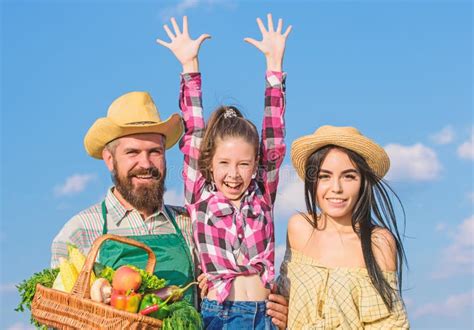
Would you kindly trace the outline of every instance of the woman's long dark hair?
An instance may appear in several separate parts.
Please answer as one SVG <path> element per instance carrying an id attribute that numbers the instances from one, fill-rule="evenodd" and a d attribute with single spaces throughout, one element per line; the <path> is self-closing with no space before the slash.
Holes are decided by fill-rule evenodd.
<path id="1" fill-rule="evenodd" d="M 394 291 L 383 275 L 381 270 L 375 259 L 372 248 L 372 232 L 379 227 L 389 230 L 395 239 L 397 254 L 397 267 L 398 289 L 401 294 L 402 280 L 402 270 L 403 264 L 406 259 L 400 236 L 393 206 L 389 196 L 390 191 L 401 205 L 405 221 L 405 214 L 402 203 L 390 186 L 380 178 L 376 176 L 363 157 L 355 152 L 345 148 L 333 145 L 328 145 L 316 151 L 309 156 L 305 165 L 305 199 L 308 216 L 304 215 L 305 219 L 317 230 L 318 206 L 316 195 L 316 188 L 318 184 L 318 176 L 321 166 L 329 151 L 336 148 L 346 153 L 359 171 L 361 176 L 361 185 L 358 199 L 354 207 L 352 218 L 352 227 L 354 231 L 360 238 L 364 260 L 371 281 L 387 307 L 391 310 Z"/>

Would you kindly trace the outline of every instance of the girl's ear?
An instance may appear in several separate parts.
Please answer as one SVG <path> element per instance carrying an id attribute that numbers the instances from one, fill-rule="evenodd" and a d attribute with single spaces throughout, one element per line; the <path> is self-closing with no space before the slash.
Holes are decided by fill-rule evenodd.
<path id="1" fill-rule="evenodd" d="M 258 172 L 258 158 L 256 162 L 257 163 L 255 163 L 253 171 L 252 178 L 253 179 L 257 178 Z"/>

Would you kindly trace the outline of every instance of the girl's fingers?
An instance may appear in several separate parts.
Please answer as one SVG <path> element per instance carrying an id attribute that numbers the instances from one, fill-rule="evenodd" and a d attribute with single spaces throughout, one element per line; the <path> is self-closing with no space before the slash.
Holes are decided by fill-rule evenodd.
<path id="1" fill-rule="evenodd" d="M 160 39 L 156 39 L 156 42 L 161 45 L 167 48 L 171 47 L 170 46 L 170 43 L 168 43 Z"/>
<path id="2" fill-rule="evenodd" d="M 274 30 L 272 15 L 271 14 L 267 14 L 268 26 L 268 30 L 269 32 L 273 32 Z"/>
<path id="3" fill-rule="evenodd" d="M 282 28 L 283 23 L 281 17 L 278 21 L 277 30 L 275 31 L 279 34 L 281 34 Z"/>
<path id="4" fill-rule="evenodd" d="M 187 16 L 183 16 L 183 34 L 187 35 L 189 34 L 188 31 L 188 21 Z"/>
<path id="5" fill-rule="evenodd" d="M 208 34 L 202 34 L 197 40 L 198 44 L 200 45 L 204 40 L 209 39 L 212 37 Z"/>
<path id="6" fill-rule="evenodd" d="M 177 23 L 174 17 L 172 17 L 171 20 L 172 25 L 174 29 L 175 34 L 177 35 L 181 34 L 181 32 Z"/>
<path id="7" fill-rule="evenodd" d="M 261 42 L 258 41 L 254 39 L 250 38 L 244 38 L 244 41 L 252 45 L 258 49 L 263 52 L 262 48 L 261 47 Z"/>
<path id="8" fill-rule="evenodd" d="M 289 26 L 288 27 L 283 35 L 286 39 L 290 33 L 292 29 L 292 26 L 291 25 Z"/>
<path id="9" fill-rule="evenodd" d="M 175 39 L 175 36 L 171 31 L 168 26 L 168 25 L 165 24 L 163 27 L 166 33 L 171 40 Z"/>
<path id="10" fill-rule="evenodd" d="M 267 33 L 267 32 L 261 19 L 260 18 L 256 18 L 258 19 L 256 20 L 260 30 L 262 34 L 262 35 L 266 33 Z"/>
<path id="11" fill-rule="evenodd" d="M 256 40 L 252 38 L 247 38 L 249 37 L 245 38 L 244 37 L 244 41 L 258 48 L 258 46 L 257 46 L 259 42 Z"/>

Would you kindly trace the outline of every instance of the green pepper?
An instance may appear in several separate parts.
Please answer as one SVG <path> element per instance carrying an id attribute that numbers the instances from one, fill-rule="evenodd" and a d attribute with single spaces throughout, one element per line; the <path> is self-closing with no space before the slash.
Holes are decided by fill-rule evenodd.
<path id="1" fill-rule="evenodd" d="M 169 306 L 165 304 L 163 305 L 162 305 L 156 313 L 156 316 L 153 316 L 161 320 L 169 316 L 170 313 Z"/>
<path id="2" fill-rule="evenodd" d="M 139 308 L 139 312 L 141 312 L 151 306 L 156 305 L 160 306 L 163 302 L 161 298 L 156 295 L 152 293 L 145 295 L 142 300 Z M 158 310 L 147 315 L 156 318 L 158 318 L 159 313 L 161 308 L 158 309 Z"/>

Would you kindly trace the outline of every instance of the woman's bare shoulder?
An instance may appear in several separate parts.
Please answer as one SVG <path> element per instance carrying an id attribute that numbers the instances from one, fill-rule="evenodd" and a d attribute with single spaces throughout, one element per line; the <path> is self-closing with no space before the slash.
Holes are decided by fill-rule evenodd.
<path id="1" fill-rule="evenodd" d="M 374 256 L 380 268 L 385 271 L 395 271 L 397 268 L 397 255 L 396 242 L 394 237 L 388 229 L 380 227 L 376 227 L 372 233 L 372 244 Z"/>

